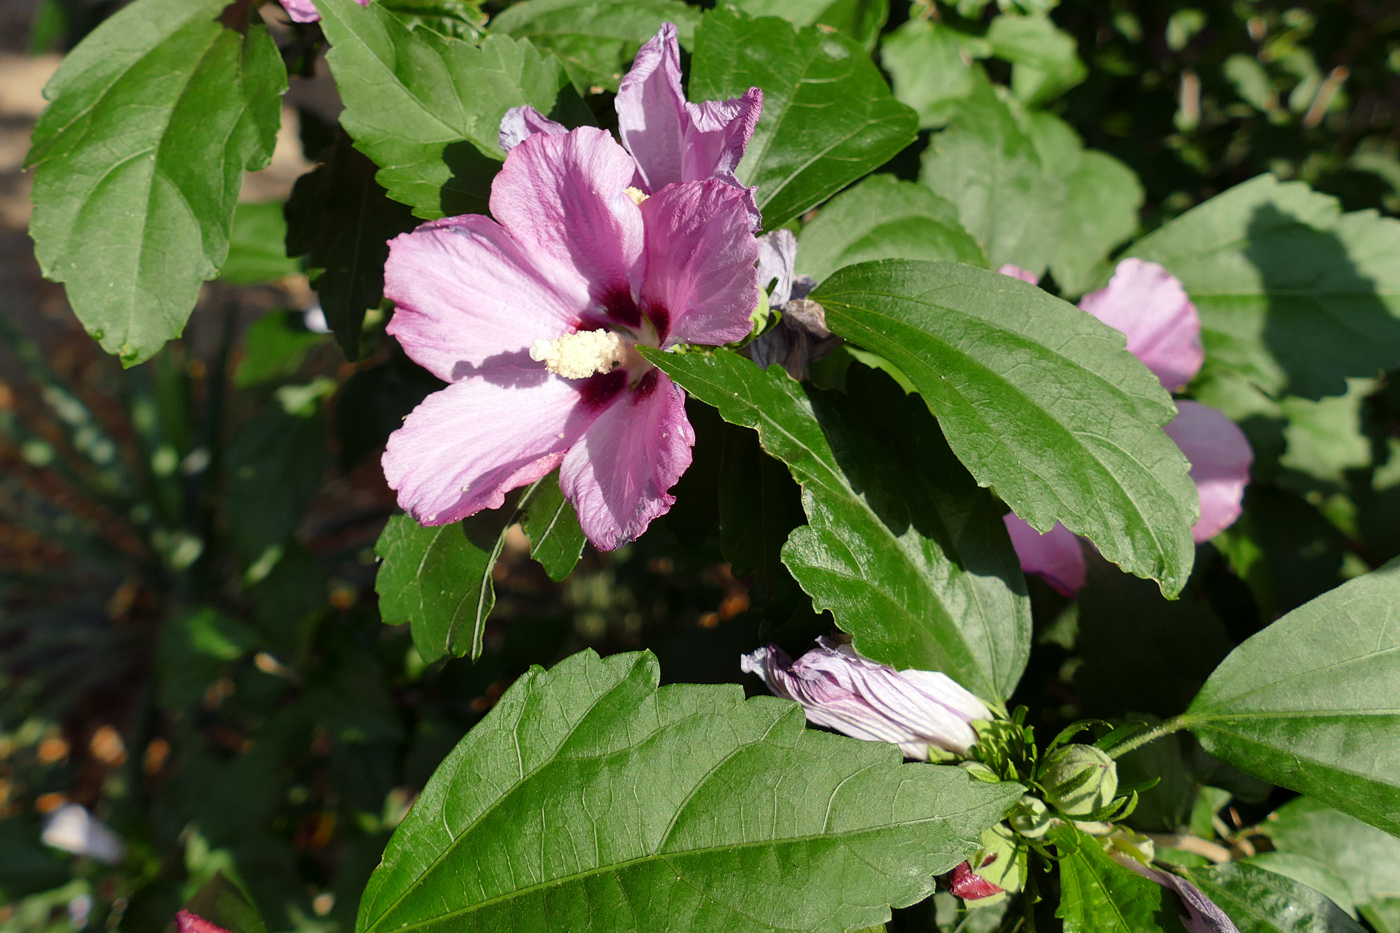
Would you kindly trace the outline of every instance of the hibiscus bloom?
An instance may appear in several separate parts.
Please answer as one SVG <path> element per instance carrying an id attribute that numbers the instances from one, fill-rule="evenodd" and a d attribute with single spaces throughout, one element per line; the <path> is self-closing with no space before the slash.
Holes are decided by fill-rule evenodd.
<path id="1" fill-rule="evenodd" d="M 978 739 L 971 722 L 993 718 L 984 703 L 943 673 L 917 670 L 900 671 L 859 656 L 852 648 L 821 637 L 817 647 L 794 662 L 783 650 L 771 644 L 741 657 L 741 670 L 758 675 L 775 695 L 801 703 L 809 721 L 856 738 L 898 744 L 906 757 L 928 761 L 934 748 L 963 755 Z"/>
<path id="2" fill-rule="evenodd" d="M 1120 261 L 1108 286 L 1083 297 L 1078 306 L 1127 336 L 1127 349 L 1139 358 L 1170 392 L 1183 388 L 1200 371 L 1204 358 L 1199 317 L 1180 282 L 1160 265 L 1133 258 Z M 1212 538 L 1239 518 L 1253 454 L 1243 431 L 1220 411 L 1193 401 L 1178 399 L 1178 415 L 1163 428 L 1187 457 L 1200 501 L 1200 517 L 1192 529 L 1193 539 L 1199 543 Z M 1041 576 L 1063 594 L 1073 597 L 1085 582 L 1086 567 L 1079 538 L 1059 523 L 1043 535 L 1014 514 L 1006 515 L 1006 525 L 1024 572 Z M 1036 276 L 1008 264 L 998 271 L 1035 284 Z"/>

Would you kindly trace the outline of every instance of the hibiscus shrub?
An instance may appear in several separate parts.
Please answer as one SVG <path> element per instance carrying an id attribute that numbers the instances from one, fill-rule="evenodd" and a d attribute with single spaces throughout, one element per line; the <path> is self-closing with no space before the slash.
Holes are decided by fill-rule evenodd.
<path id="1" fill-rule="evenodd" d="M 92 385 L 64 381 L 25 327 L 3 329 L 25 379 L 3 422 L 18 454 L 5 512 L 53 550 L 6 575 L 0 775 L 0 933 L 62 929 L 252 931 L 1191 931 L 1400 933 L 1400 406 L 1400 238 L 1393 139 L 1399 20 L 1372 8 L 1318 13 L 1261 2 L 1172 10 L 1128 3 L 747 0 L 689 5 L 676 0 L 132 0 L 75 45 L 48 86 L 32 147 L 35 254 L 97 345 L 121 360 Z M 284 203 L 239 203 L 243 175 L 271 161 L 292 101 L 309 170 Z"/>

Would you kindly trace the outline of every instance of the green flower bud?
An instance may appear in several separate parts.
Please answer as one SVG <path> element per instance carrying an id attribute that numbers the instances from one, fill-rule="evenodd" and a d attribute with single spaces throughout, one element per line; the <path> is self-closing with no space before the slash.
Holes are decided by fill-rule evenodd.
<path id="1" fill-rule="evenodd" d="M 1040 780 L 1046 801 L 1068 817 L 1087 817 L 1108 806 L 1116 796 L 1118 784 L 1115 763 L 1106 753 L 1093 746 L 1074 744 L 1058 748 L 1049 758 Z"/>
<path id="2" fill-rule="evenodd" d="M 1026 838 L 1035 839 L 1044 836 L 1050 826 L 1052 817 L 1046 804 L 1038 798 L 1025 794 L 1011 811 L 1007 819 L 1011 827 L 1018 833 Z"/>

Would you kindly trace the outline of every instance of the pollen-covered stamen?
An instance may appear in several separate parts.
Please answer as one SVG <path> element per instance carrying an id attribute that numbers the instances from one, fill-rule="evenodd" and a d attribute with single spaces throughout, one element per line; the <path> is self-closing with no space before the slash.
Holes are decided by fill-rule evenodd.
<path id="1" fill-rule="evenodd" d="M 602 329 L 569 334 L 558 338 L 536 340 L 528 350 L 532 359 L 544 363 L 549 371 L 569 379 L 580 379 L 599 373 L 609 372 L 627 363 L 629 355 L 629 342 L 616 333 Z"/>
<path id="2" fill-rule="evenodd" d="M 639 206 L 650 196 L 635 186 L 630 186 L 625 189 L 625 193 Z"/>

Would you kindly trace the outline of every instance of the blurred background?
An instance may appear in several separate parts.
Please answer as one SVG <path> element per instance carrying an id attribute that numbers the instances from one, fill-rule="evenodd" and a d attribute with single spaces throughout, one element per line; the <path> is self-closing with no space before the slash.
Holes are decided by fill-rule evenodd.
<path id="1" fill-rule="evenodd" d="M 302 260 L 287 257 L 284 201 L 335 196 L 312 172 L 319 164 L 367 172 L 335 130 L 336 94 L 315 54 L 319 30 L 289 28 L 274 5 L 263 10 L 295 72 L 272 166 L 246 179 L 228 266 L 205 290 L 183 339 L 131 371 L 104 354 L 70 315 L 61 287 L 41 279 L 27 234 L 30 176 L 20 170 L 46 82 L 67 50 L 122 4 L 116 0 L 0 0 L 0 933 L 90 929 L 165 930 L 179 905 L 220 871 L 249 889 L 271 930 L 350 931 L 360 890 L 394 827 L 440 760 L 524 668 L 590 646 L 604 653 L 646 647 L 658 652 L 667 681 L 738 681 L 737 654 L 770 637 L 796 650 L 826 627 L 788 577 L 726 562 L 717 523 L 725 463 L 775 470 L 746 431 L 725 426 L 702 405 L 691 408 L 699 440 L 674 511 L 637 544 L 603 556 L 590 550 L 567 582 L 551 582 L 514 532 L 494 573 L 497 602 L 480 660 L 425 666 L 404 627 L 382 624 L 374 596 L 375 540 L 396 507 L 377 465 L 385 437 L 435 384 L 382 335 L 387 308 L 372 309 L 355 362 L 328 335 Z M 1211 2 L 1192 5 L 1074 0 L 1050 13 L 1074 38 L 1088 73 L 1053 106 L 1092 145 L 1131 165 L 1145 188 L 1143 231 L 1262 171 L 1305 180 L 1352 210 L 1400 211 L 1400 16 L 1390 2 Z M 1366 425 L 1342 439 L 1328 480 L 1291 473 L 1261 451 L 1250 507 L 1268 586 L 1234 575 L 1217 549 L 1203 545 L 1189 600 L 1143 623 L 1141 658 L 1076 647 L 1080 619 L 1065 601 L 1032 580 L 1040 644 L 1017 698 L 1047 730 L 1089 712 L 1122 711 L 1135 663 L 1155 671 L 1187 632 L 1195 642 L 1162 697 L 1133 697 L 1138 709 L 1170 716 L 1235 640 L 1353 573 L 1400 553 L 1400 529 L 1364 528 L 1368 503 L 1400 495 L 1400 479 L 1383 472 L 1400 423 L 1400 396 L 1374 380 L 1318 416 Z M 1201 760 L 1197 778 L 1233 790 L 1245 820 L 1267 813 L 1270 789 Z M 886 34 L 913 16 L 947 17 L 973 30 L 997 11 L 977 2 L 934 8 L 893 2 Z M 794 489 L 765 502 L 766 518 L 784 529 L 803 520 Z M 936 117 L 889 169 L 913 179 Z M 500 6 L 461 1 L 463 23 L 477 23 Z M 1142 818 L 1172 829 L 1184 816 L 1145 805 Z M 1191 598 L 1213 615 L 1205 629 L 1182 617 Z M 1117 681 L 1085 679 L 1098 665 L 1128 665 Z M 988 71 L 1005 84 L 1010 65 L 988 58 Z M 612 100 L 595 94 L 589 102 L 606 122 Z M 1152 585 L 1113 579 L 1107 589 Z"/>

